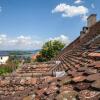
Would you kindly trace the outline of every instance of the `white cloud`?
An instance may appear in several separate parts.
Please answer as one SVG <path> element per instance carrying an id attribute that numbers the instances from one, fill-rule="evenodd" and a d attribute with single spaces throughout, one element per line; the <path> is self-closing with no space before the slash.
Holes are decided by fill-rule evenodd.
<path id="1" fill-rule="evenodd" d="M 38 49 L 42 47 L 42 42 L 37 40 L 33 40 L 30 36 L 24 36 L 22 35 L 14 39 L 9 41 L 12 45 L 18 47 L 15 49 Z"/>
<path id="2" fill-rule="evenodd" d="M 4 44 L 7 39 L 7 36 L 3 34 L 0 34 L 0 44 Z"/>
<path id="3" fill-rule="evenodd" d="M 81 16 L 86 16 L 86 15 L 88 12 L 88 8 L 87 8 L 84 6 L 73 6 L 63 3 L 62 3 L 58 5 L 52 10 L 52 13 L 61 13 L 62 15 L 62 17 L 68 17 Z"/>
<path id="4" fill-rule="evenodd" d="M 0 50 L 4 50 L 2 49 L 8 50 L 6 49 L 11 50 L 15 50 L 13 49 L 18 50 L 25 50 L 36 49 L 40 49 L 45 42 L 49 40 L 50 40 L 50 39 L 42 40 L 43 41 L 35 39 L 34 39 L 30 36 L 24 36 L 22 35 L 15 38 L 8 37 L 7 35 L 3 34 L 1 34 L 0 37 Z M 61 36 L 53 38 L 50 38 L 53 40 L 59 40 L 65 43 L 66 43 L 66 45 L 70 42 L 68 37 L 64 36 L 66 35 L 61 35 Z"/>
<path id="5" fill-rule="evenodd" d="M 70 42 L 70 41 L 68 37 L 62 34 L 62 35 L 59 36 L 54 38 L 50 38 L 49 40 L 58 40 L 66 44 L 67 46 Z"/>
<path id="6" fill-rule="evenodd" d="M 26 49 L 24 50 L 31 49 L 36 49 L 41 48 L 42 44 L 42 41 L 34 40 L 29 36 L 24 36 L 22 35 L 15 38 L 8 37 L 7 35 L 3 34 L 1 34 L 0 37 L 0 49 L 3 49 L 1 50 L 6 49 L 14 49 L 21 50 Z"/>
<path id="7" fill-rule="evenodd" d="M 17 40 L 16 43 L 20 45 L 31 45 L 32 44 L 32 40 L 31 37 L 27 36 L 29 37 L 26 37 L 22 35 L 18 37 L 17 36 Z"/>
<path id="8" fill-rule="evenodd" d="M 82 3 L 82 0 L 74 0 L 76 1 L 73 3 L 78 4 Z"/>
<path id="9" fill-rule="evenodd" d="M 92 2 L 91 6 L 94 10 L 95 6 Z"/>

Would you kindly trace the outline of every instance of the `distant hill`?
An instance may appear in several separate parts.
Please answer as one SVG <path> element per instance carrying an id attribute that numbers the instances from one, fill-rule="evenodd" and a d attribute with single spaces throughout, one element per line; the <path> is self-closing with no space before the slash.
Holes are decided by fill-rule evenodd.
<path id="1" fill-rule="evenodd" d="M 18 50 L 6 51 L 0 51 L 0 54 L 4 54 L 15 55 L 29 55 L 34 54 L 40 51 L 39 49 L 37 50 L 21 50 L 23 51 Z"/>

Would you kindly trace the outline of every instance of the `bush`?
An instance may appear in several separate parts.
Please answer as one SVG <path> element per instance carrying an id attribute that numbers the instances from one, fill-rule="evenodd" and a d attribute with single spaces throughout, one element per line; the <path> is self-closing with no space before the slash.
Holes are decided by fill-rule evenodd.
<path id="1" fill-rule="evenodd" d="M 65 44 L 60 41 L 56 40 L 51 40 L 53 41 L 49 41 L 44 44 L 41 51 L 40 51 L 38 56 L 36 57 L 36 61 L 40 62 L 52 60 L 50 59 L 54 57 L 57 55 L 58 55 L 58 54 L 62 49 L 63 47 L 64 49 Z"/>
<path id="2" fill-rule="evenodd" d="M 10 73 L 17 69 L 19 65 L 19 61 L 11 58 L 12 57 L 10 57 L 6 64 L 2 65 L 0 65 L 0 75 L 1 75 L 5 74 Z"/>

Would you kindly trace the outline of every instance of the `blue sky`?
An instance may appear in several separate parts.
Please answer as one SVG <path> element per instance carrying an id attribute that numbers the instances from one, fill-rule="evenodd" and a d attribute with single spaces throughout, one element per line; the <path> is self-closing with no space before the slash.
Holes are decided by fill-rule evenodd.
<path id="1" fill-rule="evenodd" d="M 9 49 L 9 50 L 18 49 L 36 49 L 41 48 L 42 44 L 46 41 L 50 39 L 59 39 L 66 43 L 67 44 L 72 41 L 78 36 L 79 36 L 80 31 L 83 26 L 86 25 L 86 17 L 92 13 L 96 13 L 98 15 L 97 18 L 100 19 L 100 5 L 99 7 L 100 1 L 98 0 L 0 0 L 0 50 L 4 50 Z"/>

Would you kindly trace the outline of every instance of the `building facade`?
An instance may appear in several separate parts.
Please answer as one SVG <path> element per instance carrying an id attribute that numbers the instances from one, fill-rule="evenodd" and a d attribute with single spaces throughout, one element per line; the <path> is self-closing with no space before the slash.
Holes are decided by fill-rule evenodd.
<path id="1" fill-rule="evenodd" d="M 0 52 L 0 64 L 6 64 L 7 60 L 8 62 L 9 56 L 7 53 L 2 52 Z"/>

